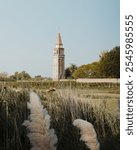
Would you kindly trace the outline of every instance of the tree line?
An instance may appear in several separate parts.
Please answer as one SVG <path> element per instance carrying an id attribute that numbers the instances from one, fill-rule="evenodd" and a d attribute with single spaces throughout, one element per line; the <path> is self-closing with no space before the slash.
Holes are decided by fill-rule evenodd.
<path id="1" fill-rule="evenodd" d="M 104 51 L 100 54 L 99 58 L 100 57 L 99 61 L 93 62 L 89 64 L 85 64 L 78 67 L 74 64 L 72 64 L 68 67 L 66 68 L 65 73 L 65 77 L 66 79 L 71 78 L 69 79 L 86 78 L 120 78 L 120 46 L 117 46 L 115 47 L 109 51 Z"/>
<path id="2" fill-rule="evenodd" d="M 25 71 L 17 72 L 17 70 L 14 74 L 9 76 L 8 73 L 4 72 L 1 72 L 0 75 L 0 81 L 15 81 L 28 80 L 32 80 L 36 81 L 34 80 L 40 81 L 45 79 L 49 79 L 45 77 L 40 76 L 42 75 L 38 75 L 34 77 L 33 77 L 28 73 Z"/>
<path id="3" fill-rule="evenodd" d="M 82 65 L 78 67 L 74 64 L 70 64 L 65 70 L 65 79 L 70 79 L 87 78 L 120 78 L 120 46 L 117 46 L 112 49 L 107 51 L 104 51 L 100 54 L 99 59 L 100 57 L 99 61 L 94 62 L 87 64 Z M 0 81 L 10 81 L 27 80 L 37 80 L 52 79 L 50 78 L 43 77 L 40 75 L 38 75 L 32 78 L 26 71 L 23 71 L 19 72 L 15 72 L 13 75 L 9 76 L 8 75 L 6 72 L 0 72 Z"/>

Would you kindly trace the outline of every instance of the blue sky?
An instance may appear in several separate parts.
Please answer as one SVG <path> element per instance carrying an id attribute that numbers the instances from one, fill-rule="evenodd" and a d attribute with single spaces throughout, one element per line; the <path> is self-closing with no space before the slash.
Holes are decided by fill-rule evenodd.
<path id="1" fill-rule="evenodd" d="M 116 46 L 120 46 L 120 9 L 119 0 L 0 0 L 0 72 L 4 71 L 12 74 L 16 71 L 26 71 L 33 76 L 41 74 L 43 76 L 52 76 L 52 69 L 53 49 L 55 46 L 58 31 L 61 32 L 62 40 L 64 45 L 65 51 L 65 58 L 66 56 L 65 64 L 66 68 L 71 62 L 79 66 L 83 64 L 90 63 L 99 59 L 99 54 L 104 50 L 109 50 Z"/>

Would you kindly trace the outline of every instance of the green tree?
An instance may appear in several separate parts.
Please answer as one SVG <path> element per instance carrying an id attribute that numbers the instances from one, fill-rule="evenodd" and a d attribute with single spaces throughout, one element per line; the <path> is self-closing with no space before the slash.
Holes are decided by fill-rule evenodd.
<path id="1" fill-rule="evenodd" d="M 108 77 L 119 78 L 120 76 L 120 47 L 114 47 L 112 50 L 104 52 L 101 54 L 99 63 L 100 65 L 100 72 L 102 77 Z"/>
<path id="2" fill-rule="evenodd" d="M 22 71 L 20 74 L 21 80 L 27 80 L 31 78 L 31 77 L 26 71 Z"/>
<path id="3" fill-rule="evenodd" d="M 38 75 L 34 77 L 34 80 L 44 80 L 45 78 L 40 75 Z"/>
<path id="4" fill-rule="evenodd" d="M 68 78 L 71 79 L 74 77 L 72 76 L 74 71 L 77 70 L 77 66 L 74 64 L 70 64 L 70 66 L 65 69 L 65 78 L 68 79 Z"/>
<path id="5" fill-rule="evenodd" d="M 73 74 L 73 76 L 75 79 L 80 78 L 94 78 L 99 77 L 99 63 L 97 62 L 93 62 L 93 63 L 85 65 L 80 66 Z"/>
<path id="6" fill-rule="evenodd" d="M 23 72 L 15 72 L 15 74 L 11 76 L 12 79 L 17 80 L 26 80 L 31 79 L 31 76 L 25 71 L 21 71 Z"/>
<path id="7" fill-rule="evenodd" d="M 80 78 L 119 78 L 120 76 L 120 47 L 114 47 L 112 50 L 108 51 L 104 51 L 100 56 L 100 60 L 98 62 L 94 62 L 90 64 L 83 65 L 79 67 L 78 68 L 78 69 L 74 71 L 72 75 L 75 79 Z"/>

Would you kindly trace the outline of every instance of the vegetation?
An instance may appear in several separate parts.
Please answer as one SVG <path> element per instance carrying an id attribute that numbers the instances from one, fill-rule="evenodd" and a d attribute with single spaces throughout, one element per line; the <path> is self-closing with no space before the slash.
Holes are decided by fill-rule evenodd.
<path id="1" fill-rule="evenodd" d="M 80 66 L 77 70 L 76 69 L 72 75 L 75 79 L 80 78 L 120 78 L 120 47 L 114 47 L 112 50 L 108 51 L 104 51 L 100 56 L 100 60 L 98 62 L 94 62 L 90 64 Z"/>
<path id="2" fill-rule="evenodd" d="M 73 76 L 75 79 L 80 78 L 99 78 L 100 77 L 99 68 L 99 63 L 97 62 L 93 62 L 95 63 L 80 66 L 73 74 Z"/>
<path id="3" fill-rule="evenodd" d="M 83 140 L 87 146 L 90 150 L 99 150 L 100 148 L 99 141 L 98 143 L 96 132 L 92 124 L 88 122 L 81 119 L 76 119 L 75 121 L 74 119 L 73 125 L 80 129 L 81 138 L 82 142 Z"/>
<path id="4" fill-rule="evenodd" d="M 9 87 L 13 89 L 23 88 L 24 90 L 24 88 L 33 89 L 47 89 L 51 88 L 64 89 L 68 88 L 73 89 L 79 89 L 77 88 L 84 89 L 93 89 L 95 88 L 102 89 L 106 88 L 105 89 L 109 87 L 110 89 L 117 88 L 119 89 L 119 83 L 104 83 L 106 82 L 102 83 L 82 83 L 70 80 L 66 81 L 53 81 L 47 80 L 49 81 L 22 81 L 14 82 L 16 81 L 4 82 L 5 83 L 1 82 L 0 81 L 0 86 L 4 86 Z"/>
<path id="5" fill-rule="evenodd" d="M 70 64 L 70 66 L 65 69 L 65 79 L 73 79 L 72 73 L 73 74 L 76 69 L 77 71 L 77 66 L 74 64 Z"/>
<path id="6" fill-rule="evenodd" d="M 106 51 L 108 52 L 103 52 L 101 56 L 100 57 L 100 62 L 99 60 L 100 66 L 100 72 L 102 77 L 109 77 L 116 78 L 120 78 L 120 47 L 117 47 L 113 48 L 110 52 Z"/>
<path id="7" fill-rule="evenodd" d="M 85 64 L 78 67 L 74 64 L 70 64 L 65 70 L 65 79 L 70 79 L 87 78 L 120 78 L 120 47 L 118 46 L 109 51 L 105 51 L 101 53 L 99 61 L 93 62 L 89 64 Z M 1 72 L 0 75 L 0 81 L 19 81 L 24 80 L 38 81 L 42 81 L 49 78 L 45 78 L 40 75 L 38 75 L 33 78 L 25 71 L 21 71 L 23 72 L 15 72 L 14 75 L 8 76 L 8 74 L 4 72 Z"/>
<path id="8" fill-rule="evenodd" d="M 24 129 L 21 124 L 23 123 L 24 119 L 28 117 L 29 112 L 26 107 L 27 101 L 29 100 L 29 96 L 27 92 L 26 91 L 16 92 L 9 90 L 3 91 L 5 90 L 0 89 L 1 90 L 0 95 L 0 136 L 0 149 L 3 150 L 29 150 L 30 148 L 29 142 L 26 135 L 26 131 Z"/>
<path id="9" fill-rule="evenodd" d="M 31 76 L 25 71 L 21 71 L 23 72 L 15 72 L 15 74 L 10 77 L 11 79 L 16 80 L 26 80 L 31 79 Z"/>
<path id="10" fill-rule="evenodd" d="M 39 150 L 56 150 L 57 136 L 55 134 L 54 129 L 51 129 L 50 126 L 50 116 L 49 116 L 47 111 L 45 107 L 44 109 L 42 104 L 37 94 L 33 92 L 31 92 L 30 95 L 30 103 L 27 104 L 29 110 L 30 108 L 30 114 L 27 121 L 26 119 L 23 124 L 27 128 L 28 132 L 28 136 L 32 147 L 32 149 Z"/>
<path id="11" fill-rule="evenodd" d="M 78 129 L 73 125 L 73 120 L 80 118 L 89 122 L 92 123 L 97 133 L 98 140 L 100 144 L 100 150 L 104 150 L 108 149 L 115 150 L 119 150 L 119 117 L 119 112 L 117 103 L 120 96 L 114 98 L 110 97 L 116 94 L 120 95 L 119 94 L 118 85 L 115 89 L 115 87 L 109 88 L 106 84 L 106 88 L 101 88 L 97 87 L 85 89 L 78 88 L 71 88 L 70 86 L 66 87 L 66 90 L 58 87 L 55 92 L 48 92 L 43 88 L 39 88 L 31 87 L 40 97 L 44 106 L 48 111 L 51 118 L 51 127 L 54 128 L 56 134 L 58 138 L 57 150 L 88 150 L 83 141 L 78 140 L 80 139 L 80 133 Z M 19 86 L 18 88 L 13 90 L 11 90 L 8 86 L 6 90 L 0 89 L 0 128 L 0 149 L 5 150 L 29 150 L 31 146 L 28 138 L 26 128 L 21 124 L 27 119 L 30 114 L 30 110 L 27 109 L 27 103 L 29 100 L 29 89 L 20 90 Z M 104 93 L 103 95 L 100 93 Z M 19 85 L 23 84 L 19 82 L 21 84 Z"/>
<path id="12" fill-rule="evenodd" d="M 8 73 L 4 72 L 0 72 L 0 81 L 11 81 L 12 79 L 8 77 Z"/>
<path id="13" fill-rule="evenodd" d="M 119 83 L 81 83 L 74 80 L 60 81 L 45 80 L 41 75 L 36 76 L 33 78 L 25 71 L 20 72 L 15 72 L 15 74 L 11 76 L 4 72 L 0 74 L 0 143 L 0 150 L 27 150 L 31 149 L 31 145 L 35 147 L 34 141 L 39 141 L 39 138 L 35 139 L 32 137 L 33 133 L 31 129 L 35 130 L 34 126 L 36 127 L 38 118 L 35 111 L 31 111 L 30 107 L 35 107 L 33 100 L 31 101 L 30 93 L 33 89 L 40 97 L 42 104 L 37 105 L 35 105 L 42 109 L 38 113 L 44 112 L 42 113 L 49 118 L 50 114 L 51 123 L 50 121 L 51 128 L 47 126 L 47 131 L 51 131 L 50 129 L 54 129 L 58 139 L 57 145 L 55 145 L 58 150 L 88 150 L 88 146 L 90 148 L 94 145 L 89 145 L 87 138 L 81 137 L 82 141 L 79 140 L 85 130 L 86 126 L 85 125 L 92 127 L 92 133 L 94 133 L 94 127 L 96 132 L 94 136 L 100 144 L 100 150 L 119 150 L 120 131 L 119 104 Z M 102 53 L 98 62 L 96 62 L 78 67 L 72 63 L 65 71 L 65 79 L 90 78 L 119 78 L 120 72 L 119 67 L 120 69 L 120 47 L 115 47 L 110 51 L 106 51 Z M 43 106 L 45 107 L 48 111 L 49 115 L 43 110 Z M 85 128 L 78 123 L 83 122 Z M 56 141 L 56 137 L 52 146 L 53 148 Z M 47 122 L 42 122 L 44 127 L 48 124 L 44 125 Z M 27 107 L 27 103 L 30 101 L 28 108 Z M 80 119 L 87 120 L 84 122 Z M 30 120 L 26 122 L 27 118 Z M 25 125 L 28 129 L 26 131 Z M 51 142 L 50 136 L 48 137 Z M 53 90 L 47 90 L 49 89 L 55 89 Z M 29 131 L 29 134 L 26 132 Z M 96 147 L 99 148 L 99 145 Z M 43 135 L 45 136 L 45 132 Z"/>

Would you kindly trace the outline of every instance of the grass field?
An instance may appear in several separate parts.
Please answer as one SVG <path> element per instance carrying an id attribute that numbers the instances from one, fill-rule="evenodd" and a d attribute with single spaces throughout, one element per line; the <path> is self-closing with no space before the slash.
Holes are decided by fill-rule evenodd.
<path id="1" fill-rule="evenodd" d="M 0 137 L 0 150 L 29 150 L 31 146 L 28 138 L 26 128 L 22 124 L 28 117 L 30 113 L 27 107 L 27 103 L 29 100 L 29 92 L 32 90 L 36 92 L 39 95 L 43 105 L 47 108 L 48 112 L 51 117 L 51 127 L 55 129 L 56 134 L 58 138 L 57 150 L 88 150 L 88 149 L 83 142 L 79 140 L 80 138 L 79 130 L 74 127 L 72 123 L 75 119 L 80 118 L 86 120 L 90 122 L 94 125 L 100 145 L 100 150 L 119 150 L 120 131 L 120 127 L 119 125 L 120 121 L 119 114 L 119 100 L 120 96 L 119 85 L 107 84 L 84 84 L 75 85 L 75 83 L 66 85 L 68 84 L 66 82 L 64 86 L 62 81 L 59 86 L 54 83 L 50 84 L 42 83 L 32 83 L 32 85 L 29 85 L 29 88 L 26 88 L 28 83 L 22 84 L 24 83 L 7 83 L 3 85 L 8 88 L 4 91 L 0 89 Z M 55 84 L 56 91 L 52 92 L 47 92 L 48 87 L 54 87 Z"/>

